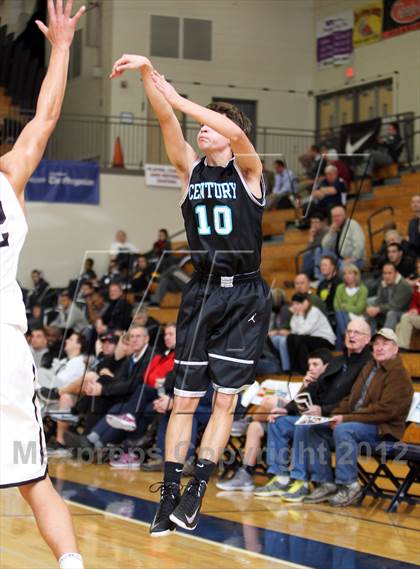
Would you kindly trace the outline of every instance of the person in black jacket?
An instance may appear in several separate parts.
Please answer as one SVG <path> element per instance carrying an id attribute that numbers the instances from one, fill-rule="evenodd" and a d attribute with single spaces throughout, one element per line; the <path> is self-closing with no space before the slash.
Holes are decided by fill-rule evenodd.
<path id="1" fill-rule="evenodd" d="M 131 316 L 132 306 L 125 300 L 121 284 L 115 282 L 110 284 L 109 289 L 109 304 L 102 316 L 102 321 L 107 328 L 107 331 L 126 330 L 129 328 L 131 321 Z"/>
<path id="2" fill-rule="evenodd" d="M 85 430 L 88 434 L 97 422 L 101 419 L 114 404 L 127 402 L 138 386 L 143 380 L 143 376 L 153 356 L 153 351 L 149 344 L 149 335 L 147 329 L 141 326 L 133 325 L 130 331 L 130 346 L 132 350 L 132 355 L 124 361 L 113 379 L 109 379 L 109 376 L 104 377 L 100 376 L 97 381 L 87 383 L 84 388 L 84 392 L 89 397 L 84 397 L 77 405 L 77 412 L 85 412 L 86 418 Z M 70 438 L 74 434 L 67 433 Z M 68 444 L 66 439 L 67 446 L 75 446 Z"/>
<path id="3" fill-rule="evenodd" d="M 304 408 L 292 401 L 285 406 L 274 409 L 268 428 L 267 453 L 268 472 L 274 475 L 263 489 L 257 489 L 256 493 L 259 497 L 277 495 L 284 497 L 292 495 L 292 501 L 299 501 L 309 494 L 308 484 L 304 482 L 297 487 L 293 486 L 293 481 L 302 481 L 307 480 L 307 474 L 303 470 L 303 460 L 296 445 L 296 436 L 299 432 L 299 428 L 295 428 L 295 423 L 300 414 L 320 416 L 329 416 L 338 403 L 350 393 L 353 384 L 362 368 L 371 357 L 369 345 L 371 338 L 370 327 L 364 319 L 358 318 L 349 322 L 345 337 L 346 355 L 334 358 L 318 381 L 307 386 L 304 391 L 310 394 L 312 402 L 312 406 Z M 292 469 L 289 475 L 289 444 L 293 440 L 292 461 Z"/>
<path id="4" fill-rule="evenodd" d="M 411 208 L 413 212 L 414 216 L 410 221 L 408 225 L 408 237 L 410 250 L 410 254 L 416 257 L 420 255 L 420 195 L 414 195 L 411 199 Z"/>

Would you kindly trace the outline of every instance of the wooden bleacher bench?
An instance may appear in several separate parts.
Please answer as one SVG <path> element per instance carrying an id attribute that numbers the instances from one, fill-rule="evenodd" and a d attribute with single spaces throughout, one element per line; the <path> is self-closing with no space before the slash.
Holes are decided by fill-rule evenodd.
<path id="1" fill-rule="evenodd" d="M 398 163 L 393 163 L 393 164 L 379 168 L 374 171 L 374 177 L 373 175 L 374 180 L 382 180 L 392 178 L 397 178 L 399 175 Z"/>

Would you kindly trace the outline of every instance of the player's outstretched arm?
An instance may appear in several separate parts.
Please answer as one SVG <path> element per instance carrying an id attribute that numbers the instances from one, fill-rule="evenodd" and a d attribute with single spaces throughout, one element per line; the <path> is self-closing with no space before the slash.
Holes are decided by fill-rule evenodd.
<path id="1" fill-rule="evenodd" d="M 255 187 L 255 195 L 261 197 L 260 180 L 262 173 L 262 163 L 253 145 L 243 130 L 226 116 L 207 108 L 197 104 L 179 95 L 172 85 L 167 82 L 164 76 L 153 70 L 152 73 L 152 78 L 156 87 L 172 107 L 188 115 L 201 124 L 205 124 L 230 140 L 233 153 L 234 153 L 236 162 L 247 180 L 257 182 L 251 188 Z"/>
<path id="2" fill-rule="evenodd" d="M 183 192 L 194 162 L 198 158 L 192 147 L 185 141 L 180 124 L 171 106 L 164 96 L 156 87 L 152 78 L 153 67 L 149 59 L 140 55 L 135 55 L 125 54 L 114 63 L 110 78 L 119 77 L 125 70 L 139 70 L 143 81 L 146 94 L 151 105 L 159 121 L 164 141 L 167 154 L 170 161 L 175 167 L 183 185 Z"/>
<path id="3" fill-rule="evenodd" d="M 63 0 L 57 0 L 55 4 L 53 0 L 48 0 L 48 14 L 49 18 L 48 27 L 40 21 L 35 21 L 38 27 L 51 44 L 51 54 L 47 73 L 42 84 L 37 103 L 35 117 L 27 124 L 18 138 L 12 150 L 0 158 L 0 170 L 4 172 L 19 197 L 23 195 L 24 188 L 29 178 L 38 165 L 42 157 L 49 138 L 52 133 L 59 118 L 66 87 L 69 61 L 69 50 L 73 39 L 76 26 L 85 10 L 84 6 L 71 18 L 72 0 L 68 0 L 63 8 Z"/>

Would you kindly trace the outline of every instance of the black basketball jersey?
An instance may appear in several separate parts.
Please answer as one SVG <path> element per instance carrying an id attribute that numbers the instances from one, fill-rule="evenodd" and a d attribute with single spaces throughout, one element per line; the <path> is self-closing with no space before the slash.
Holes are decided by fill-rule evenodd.
<path id="1" fill-rule="evenodd" d="M 262 218 L 265 200 L 263 181 L 262 186 L 263 198 L 259 199 L 252 195 L 233 157 L 225 167 L 208 166 L 204 156 L 193 168 L 185 198 L 181 206 L 189 246 L 191 251 L 193 266 L 200 273 L 230 276 L 257 271 L 260 267 L 262 239 Z"/>

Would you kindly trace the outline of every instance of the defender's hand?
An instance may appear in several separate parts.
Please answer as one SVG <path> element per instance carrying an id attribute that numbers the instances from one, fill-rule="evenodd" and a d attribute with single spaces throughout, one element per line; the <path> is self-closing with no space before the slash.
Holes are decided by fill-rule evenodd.
<path id="1" fill-rule="evenodd" d="M 120 76 L 127 70 L 141 70 L 147 68 L 153 69 L 152 65 L 149 59 L 143 56 L 139 55 L 125 54 L 115 62 L 113 66 L 112 71 L 109 77 L 114 78 Z"/>
<path id="2" fill-rule="evenodd" d="M 78 22 L 85 11 L 85 6 L 82 6 L 73 18 L 71 16 L 73 0 L 68 0 L 63 10 L 63 0 L 57 0 L 55 4 L 53 0 L 48 0 L 48 27 L 42 22 L 37 19 L 35 23 L 53 47 L 64 48 L 68 48 L 72 43 L 76 27 Z"/>

